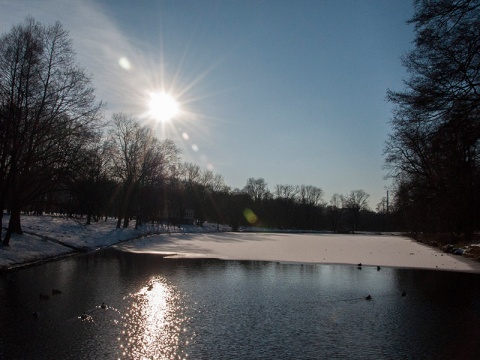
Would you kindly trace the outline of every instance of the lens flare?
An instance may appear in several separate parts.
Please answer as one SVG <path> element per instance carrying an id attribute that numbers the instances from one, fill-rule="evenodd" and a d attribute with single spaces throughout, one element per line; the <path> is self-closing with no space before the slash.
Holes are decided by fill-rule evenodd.
<path id="1" fill-rule="evenodd" d="M 121 57 L 118 61 L 118 64 L 125 70 L 130 70 L 131 68 L 131 64 L 129 60 L 125 57 Z"/>
<path id="2" fill-rule="evenodd" d="M 250 224 L 254 224 L 257 222 L 258 218 L 256 214 L 250 209 L 248 208 L 246 208 L 243 213 L 243 214 L 246 219 Z"/>

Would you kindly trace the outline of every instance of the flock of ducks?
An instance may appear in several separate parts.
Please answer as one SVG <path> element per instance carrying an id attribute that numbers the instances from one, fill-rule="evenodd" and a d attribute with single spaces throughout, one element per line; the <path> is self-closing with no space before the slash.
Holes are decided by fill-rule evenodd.
<path id="1" fill-rule="evenodd" d="M 83 320 L 87 320 L 91 318 L 88 314 L 84 311 L 79 318 Z M 42 300 L 49 300 L 50 296 L 45 294 L 40 293 L 38 297 Z M 56 289 L 52 289 L 52 296 L 57 295 L 62 293 L 60 290 Z M 104 301 L 100 306 L 101 309 L 107 309 L 107 306 Z M 37 319 L 39 315 L 39 313 L 35 311 L 32 315 L 35 319 Z M 369 293 L 365 298 L 365 300 L 372 300 L 373 298 Z M 358 263 L 357 267 L 360 271 L 362 268 L 362 263 Z M 153 290 L 153 285 L 150 284 L 147 289 L 149 291 Z M 401 296 L 404 297 L 406 296 L 406 291 L 402 291 Z M 377 271 L 381 270 L 381 266 L 377 266 Z"/>
<path id="2" fill-rule="evenodd" d="M 365 298 L 365 300 L 372 300 L 373 298 L 369 293 Z M 362 268 L 362 263 L 358 263 L 357 268 L 357 269 L 361 270 Z M 401 296 L 404 297 L 407 295 L 406 292 L 407 291 L 402 291 Z M 381 269 L 381 267 L 379 266 L 377 266 L 377 271 L 380 271 Z"/>
<path id="3" fill-rule="evenodd" d="M 81 315 L 80 318 L 82 320 L 91 320 L 91 316 L 84 311 Z M 104 303 L 106 302 L 102 302 L 102 304 L 100 306 L 101 309 L 106 310 L 108 308 L 106 304 Z"/>
<path id="4" fill-rule="evenodd" d="M 85 310 L 78 318 L 82 320 L 91 320 L 91 317 Z M 39 299 L 44 300 L 48 300 L 50 299 L 50 295 L 42 293 L 39 294 Z M 56 289 L 52 289 L 51 294 L 53 295 L 51 296 L 62 294 L 61 290 Z M 101 302 L 103 303 L 99 306 L 99 308 L 104 310 L 108 309 L 108 307 L 105 302 Z M 36 311 L 31 314 L 34 319 L 38 319 L 39 315 L 40 314 Z M 147 288 L 148 292 L 149 291 L 153 290 L 153 284 L 149 284 Z"/>
<path id="5" fill-rule="evenodd" d="M 91 319 L 91 316 L 89 315 L 84 311 L 79 317 L 82 320 L 86 320 Z M 42 300 L 48 300 L 50 299 L 50 295 L 49 295 L 41 293 L 39 295 L 39 299 Z M 61 290 L 56 289 L 52 289 L 51 294 L 53 295 L 51 296 L 62 294 Z M 35 311 L 31 314 L 34 319 L 38 319 L 39 316 L 39 312 Z M 106 310 L 108 307 L 104 301 L 100 306 L 100 308 Z"/>
<path id="6" fill-rule="evenodd" d="M 357 266 L 357 267 L 360 271 L 362 268 L 362 263 L 359 263 Z M 381 270 L 381 267 L 379 266 L 376 267 L 378 272 L 379 271 Z"/>

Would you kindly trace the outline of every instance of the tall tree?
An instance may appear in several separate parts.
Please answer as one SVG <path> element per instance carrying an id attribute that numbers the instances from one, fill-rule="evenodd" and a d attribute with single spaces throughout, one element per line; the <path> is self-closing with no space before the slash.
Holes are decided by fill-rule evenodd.
<path id="1" fill-rule="evenodd" d="M 400 203 L 414 202 L 417 210 L 422 209 L 421 215 L 424 219 L 423 231 L 460 231 L 470 237 L 479 224 L 475 209 L 480 205 L 479 156 L 480 124 L 480 0 L 416 0 L 415 5 L 415 15 L 409 22 L 414 24 L 416 33 L 415 48 L 403 58 L 403 62 L 411 77 L 405 81 L 406 89 L 400 92 L 388 91 L 388 98 L 395 106 L 392 124 L 392 132 L 387 141 L 385 150 L 387 167 L 390 171 L 390 175 L 396 178 L 400 196 L 410 196 L 410 200 L 400 199 Z"/>
<path id="2" fill-rule="evenodd" d="M 338 194 L 339 193 L 334 193 L 331 198 L 330 203 L 327 207 L 327 212 L 326 212 L 329 223 L 329 226 L 332 231 L 337 232 L 339 229 L 341 219 L 342 195 Z"/>
<path id="3" fill-rule="evenodd" d="M 111 149 L 111 172 L 120 184 L 117 208 L 117 227 L 121 227 L 123 219 L 123 227 L 128 227 L 130 218 L 135 215 L 139 221 L 143 202 L 139 202 L 139 191 L 147 185 L 154 183 L 158 185 L 163 180 L 174 175 L 178 164 L 179 150 L 172 141 L 159 142 L 150 128 L 143 126 L 130 115 L 122 113 L 115 113 L 112 117 L 112 126 L 109 133 L 109 138 Z"/>
<path id="4" fill-rule="evenodd" d="M 249 178 L 245 187 L 243 188 L 243 192 L 249 195 L 254 202 L 260 202 L 261 200 L 265 200 L 271 197 L 267 182 L 262 178 Z"/>
<path id="5" fill-rule="evenodd" d="M 360 212 L 363 210 L 369 210 L 368 199 L 370 195 L 363 190 L 352 190 L 347 196 L 341 196 L 342 206 L 347 212 L 348 219 L 350 224 L 352 233 L 353 233 L 357 230 L 359 226 Z"/>
<path id="6" fill-rule="evenodd" d="M 322 189 L 315 186 L 309 185 L 301 185 L 299 189 L 299 199 L 302 204 L 310 205 L 312 206 L 316 206 L 321 204 L 323 195 L 323 191 Z"/>
<path id="7" fill-rule="evenodd" d="M 79 167 L 76 168 L 76 179 L 74 180 L 73 193 L 76 200 L 76 206 L 79 212 L 87 216 L 86 224 L 90 226 L 92 217 L 97 221 L 100 217 L 108 212 L 108 207 L 112 198 L 115 185 L 108 172 L 108 164 L 111 154 L 111 150 L 107 142 L 98 135 L 97 140 L 88 147 L 82 155 L 82 161 Z"/>
<path id="8" fill-rule="evenodd" d="M 299 188 L 298 186 L 277 184 L 275 187 L 274 193 L 276 198 L 279 199 L 288 200 L 293 202 L 297 197 L 299 193 Z"/>
<path id="9" fill-rule="evenodd" d="M 123 219 L 123 227 L 128 227 L 130 217 L 134 215 L 133 203 L 140 181 L 146 175 L 142 172 L 144 169 L 143 165 L 148 156 L 146 152 L 148 151 L 150 144 L 154 141 L 152 132 L 147 128 L 140 125 L 132 116 L 122 113 L 115 113 L 112 117 L 112 126 L 109 133 L 109 139 L 112 150 L 111 162 L 113 175 L 120 184 L 121 190 L 119 191 L 117 209 L 117 228 L 120 228 Z"/>
<path id="10" fill-rule="evenodd" d="M 62 182 L 71 172 L 75 163 L 78 159 L 77 155 L 85 144 L 92 140 L 92 129 L 99 119 L 102 103 L 96 103 L 90 77 L 75 62 L 75 53 L 68 33 L 59 22 L 46 27 L 32 18 L 28 18 L 21 24 L 16 26 L 0 37 L 0 208 L 8 207 L 11 213 L 9 224 L 3 244 L 8 245 L 12 232 L 21 233 L 20 218 L 20 210 L 32 199 L 47 191 L 52 183 Z"/>

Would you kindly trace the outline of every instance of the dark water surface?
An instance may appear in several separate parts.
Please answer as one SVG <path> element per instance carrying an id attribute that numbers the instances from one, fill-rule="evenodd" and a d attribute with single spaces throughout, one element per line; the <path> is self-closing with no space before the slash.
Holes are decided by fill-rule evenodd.
<path id="1" fill-rule="evenodd" d="M 151 254 L 137 254 L 111 249 L 14 271 L 0 276 L 0 359 L 32 358 L 55 359 L 81 358 L 90 359 L 142 358 L 237 359 L 331 359 L 335 358 L 374 359 L 480 359 L 480 275 L 476 274 L 435 271 L 363 267 L 336 265 L 308 265 L 267 262 L 246 262 L 192 259 L 170 259 Z M 49 300 L 39 298 L 39 294 L 49 294 Z M 52 289 L 59 289 L 63 293 L 52 295 Z M 364 299 L 369 293 L 374 298 L 369 301 Z M 102 301 L 108 306 L 105 310 L 101 308 Z M 83 312 L 87 315 L 85 320 L 80 318 Z M 400 296 L 405 289 L 407 296 Z"/>

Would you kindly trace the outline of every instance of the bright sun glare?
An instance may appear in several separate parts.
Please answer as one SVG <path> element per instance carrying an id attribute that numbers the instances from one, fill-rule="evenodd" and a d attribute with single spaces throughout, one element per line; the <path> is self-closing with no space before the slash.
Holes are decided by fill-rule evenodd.
<path id="1" fill-rule="evenodd" d="M 178 102 L 172 95 L 162 92 L 157 93 L 151 93 L 150 96 L 149 109 L 149 113 L 152 117 L 158 121 L 163 122 L 167 122 L 171 120 L 178 114 L 180 107 Z"/>

